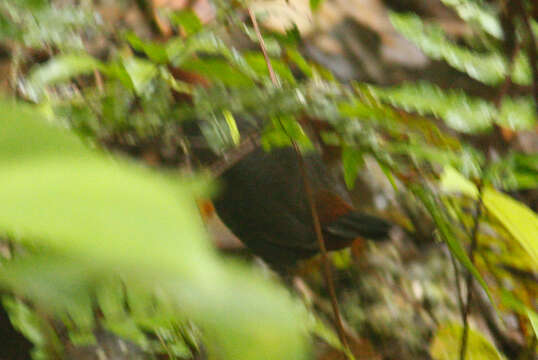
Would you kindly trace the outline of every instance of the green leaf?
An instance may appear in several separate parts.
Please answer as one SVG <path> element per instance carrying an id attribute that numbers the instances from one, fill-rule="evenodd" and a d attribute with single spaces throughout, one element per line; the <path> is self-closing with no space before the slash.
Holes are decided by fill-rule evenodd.
<path id="1" fill-rule="evenodd" d="M 122 63 L 129 77 L 135 91 L 139 95 L 143 95 L 146 91 L 150 83 L 155 77 L 158 73 L 157 67 L 152 63 L 146 60 L 141 59 L 134 57 L 130 57 L 123 59 Z"/>
<path id="2" fill-rule="evenodd" d="M 226 60 L 214 58 L 208 58 L 204 59 L 193 59 L 185 61 L 182 65 L 181 68 L 186 71 L 192 71 L 209 79 L 215 84 L 221 84 L 234 87 L 244 87 L 253 85 L 253 81 L 247 76 L 229 64 Z"/>
<path id="3" fill-rule="evenodd" d="M 235 119 L 233 115 L 230 111 L 226 110 L 223 113 L 224 118 L 228 126 L 232 140 L 235 145 L 239 145 L 240 139 L 240 135 Z"/>
<path id="4" fill-rule="evenodd" d="M 210 147 L 216 154 L 222 154 L 227 150 L 239 144 L 239 134 L 235 120 L 229 110 L 223 110 L 222 115 L 218 115 L 212 114 L 207 120 L 200 122 L 200 126 L 202 133 Z"/>
<path id="5" fill-rule="evenodd" d="M 503 32 L 500 23 L 498 19 L 498 15 L 490 5 L 483 2 L 479 2 L 464 0 L 442 0 L 443 3 L 454 8 L 460 17 L 468 23 L 477 25 L 487 33 L 500 40 L 503 38 Z"/>
<path id="6" fill-rule="evenodd" d="M 501 300 L 503 304 L 509 308 L 522 315 L 527 316 L 536 336 L 538 337 L 538 314 L 532 309 L 528 307 L 522 302 L 518 299 L 510 292 L 506 290 L 502 290 L 501 295 Z"/>
<path id="7" fill-rule="evenodd" d="M 151 171 L 145 168 L 80 147 L 78 140 L 57 128 L 41 134 L 47 135 L 45 143 L 31 144 L 41 127 L 31 128 L 42 119 L 39 113 L 26 106 L 21 111 L 17 105 L 7 103 L 13 108 L 0 115 L 0 128 L 12 137 L 11 143 L 16 145 L 13 151 L 8 147 L 0 148 L 0 196 L 2 203 L 0 210 L 0 231 L 18 235 L 18 239 L 37 251 L 3 264 L 0 279 L 1 286 L 27 297 L 45 307 L 81 314 L 79 323 L 84 324 L 87 317 L 82 316 L 89 307 L 86 294 L 111 276 L 119 276 L 128 288 L 133 286 L 146 292 L 160 294 L 170 302 L 176 319 L 185 314 L 201 325 L 207 335 L 209 348 L 225 359 L 253 360 L 265 357 L 279 359 L 303 359 L 305 353 L 304 330 L 301 324 L 303 314 L 285 290 L 262 278 L 249 273 L 246 268 L 234 263 L 222 263 L 209 244 L 193 197 L 201 195 L 193 186 Z M 17 155 L 15 159 L 4 153 L 10 151 Z M 16 129 L 29 129 L 27 134 Z"/>
<path id="8" fill-rule="evenodd" d="M 274 57 L 280 57 L 282 53 L 282 49 L 280 44 L 279 37 L 271 36 L 263 36 L 262 34 L 263 41 L 267 52 L 269 56 Z M 252 42 L 258 43 L 258 35 L 255 30 L 251 27 L 244 24 L 241 27 L 241 28 L 245 34 L 249 37 Z"/>
<path id="9" fill-rule="evenodd" d="M 318 10 L 321 5 L 324 1 L 325 0 L 309 0 L 310 7 L 313 11 Z"/>
<path id="10" fill-rule="evenodd" d="M 538 234 L 538 217 L 531 209 L 511 198 L 491 188 L 485 188 L 483 195 L 483 202 L 488 211 L 503 225 L 528 253 L 538 268 L 538 237 L 535 235 Z"/>
<path id="11" fill-rule="evenodd" d="M 431 58 L 438 60 L 443 60 L 456 69 L 465 73 L 477 80 L 485 83 L 489 85 L 495 85 L 504 80 L 509 68 L 507 62 L 501 53 L 494 52 L 486 53 L 481 53 L 473 51 L 458 45 L 448 39 L 441 27 L 432 25 L 425 25 L 421 19 L 416 14 L 401 14 L 391 13 L 390 18 L 392 23 L 403 35 L 414 43 Z M 514 81 L 523 85 L 527 85 L 531 83 L 530 71 L 528 71 L 524 56 L 520 56 L 515 63 L 513 72 L 514 76 Z"/>
<path id="12" fill-rule="evenodd" d="M 451 166 L 445 166 L 444 170 L 441 176 L 441 189 L 447 192 L 451 192 L 456 191 L 475 199 L 478 197 L 478 190 L 474 184 L 458 172 Z"/>
<path id="13" fill-rule="evenodd" d="M 47 344 L 48 340 L 44 331 L 45 325 L 41 319 L 23 302 L 14 298 L 3 296 L 0 303 L 5 309 L 8 312 L 10 320 L 14 328 L 24 335 L 33 345 L 36 349 L 33 351 L 43 351 L 43 349 Z M 50 331 L 52 329 L 46 329 Z"/>
<path id="14" fill-rule="evenodd" d="M 169 16 L 170 19 L 173 24 L 181 26 L 187 36 L 194 34 L 200 31 L 203 26 L 201 22 L 196 13 L 192 10 L 188 9 L 189 10 L 184 10 L 172 12 Z"/>
<path id="15" fill-rule="evenodd" d="M 277 117 L 271 118 L 271 121 L 264 130 L 261 139 L 264 149 L 268 150 L 272 147 L 277 147 L 290 146 L 292 143 L 292 139 L 297 142 L 298 145 L 306 150 L 312 149 L 313 146 L 310 140 L 296 119 L 292 116 L 283 116 L 281 117 Z"/>
<path id="16" fill-rule="evenodd" d="M 286 54 L 298 67 L 308 78 L 312 77 L 314 73 L 312 67 L 296 48 L 293 48 L 290 47 L 286 48 Z"/>
<path id="17" fill-rule="evenodd" d="M 269 77 L 268 67 L 266 61 L 262 53 L 256 52 L 248 52 L 244 54 L 244 58 L 246 62 L 258 75 L 263 76 Z M 285 63 L 280 60 L 274 58 L 270 60 L 273 69 L 278 77 L 286 82 L 286 83 L 295 84 L 295 79 L 290 69 Z"/>
<path id="18" fill-rule="evenodd" d="M 17 1 L 18 5 L 22 7 L 27 7 L 34 10 L 37 10 L 46 6 L 50 4 L 50 0 L 21 0 Z"/>
<path id="19" fill-rule="evenodd" d="M 538 115 L 536 112 L 536 107 L 534 101 L 531 97 L 519 98 L 513 99 L 515 98 L 504 97 L 501 104 L 501 107 L 497 122 L 500 125 L 507 128 L 518 131 L 523 130 L 532 130 L 538 123 Z"/>
<path id="20" fill-rule="evenodd" d="M 431 114 L 442 118 L 448 126 L 456 130 L 467 133 L 472 133 L 481 132 L 490 129 L 493 122 L 497 114 L 497 110 L 493 104 L 484 100 L 468 96 L 465 92 L 456 90 L 444 90 L 434 85 L 424 82 L 414 84 L 406 84 L 392 88 L 382 88 L 370 87 L 371 92 L 383 100 L 408 111 L 415 111 L 421 114 Z"/>
<path id="21" fill-rule="evenodd" d="M 236 50 L 227 46 L 219 37 L 212 33 L 206 32 L 201 32 L 186 39 L 177 38 L 172 40 L 167 43 L 166 48 L 167 55 L 174 66 L 180 66 L 186 61 L 192 58 L 194 54 L 201 52 L 203 53 L 222 56 L 236 69 L 252 80 L 258 80 L 258 75 L 247 63 L 241 54 Z"/>
<path id="22" fill-rule="evenodd" d="M 504 157 L 493 162 L 488 167 L 485 176 L 488 182 L 500 189 L 507 191 L 511 191 L 521 189 L 533 189 L 538 187 L 538 154 L 507 153 Z"/>
<path id="23" fill-rule="evenodd" d="M 463 329 L 461 325 L 454 323 L 445 323 L 439 327 L 430 347 L 430 353 L 434 360 L 459 360 L 460 356 L 459 351 Z M 473 360 L 503 360 L 503 358 L 493 344 L 480 333 L 474 329 L 469 329 L 466 355 L 466 359 Z"/>
<path id="24" fill-rule="evenodd" d="M 125 36 L 130 45 L 136 50 L 144 52 L 152 61 L 156 63 L 163 64 L 168 61 L 168 57 L 165 46 L 161 44 L 153 42 L 146 42 L 139 38 L 136 34 L 132 32 L 128 32 Z"/>
<path id="25" fill-rule="evenodd" d="M 36 89 L 39 89 L 45 86 L 54 84 L 68 80 L 76 76 L 90 73 L 97 69 L 103 70 L 105 66 L 98 60 L 86 54 L 69 54 L 65 55 L 60 55 L 51 59 L 42 65 L 36 65 L 31 71 L 28 77 L 29 85 Z"/>
<path id="26" fill-rule="evenodd" d="M 22 33 L 19 28 L 8 19 L 4 14 L 0 13 L 0 39 L 8 39 L 20 41 L 21 36 L 22 38 Z"/>
<path id="27" fill-rule="evenodd" d="M 55 128 L 43 120 L 43 115 L 31 106 L 18 104 L 14 102 L 0 99 L 0 107 L 3 111 L 0 115 L 0 123 L 2 130 L 0 133 L 0 165 L 11 162 L 17 162 L 25 158 L 33 157 L 38 158 L 60 153 L 66 156 L 70 156 L 77 157 L 86 155 L 88 152 L 87 147 L 76 137 L 65 129 Z M 25 139 L 20 139 L 22 135 Z"/>
<path id="28" fill-rule="evenodd" d="M 357 149 L 353 147 L 348 146 L 344 146 L 342 150 L 342 162 L 344 173 L 344 179 L 347 187 L 350 189 L 354 188 L 356 177 L 357 179 L 359 167 L 364 164 L 364 160 L 362 152 Z"/>
<path id="29" fill-rule="evenodd" d="M 527 315 L 534 331 L 536 337 L 538 337 L 538 314 L 535 312 L 529 309 L 527 309 Z"/>

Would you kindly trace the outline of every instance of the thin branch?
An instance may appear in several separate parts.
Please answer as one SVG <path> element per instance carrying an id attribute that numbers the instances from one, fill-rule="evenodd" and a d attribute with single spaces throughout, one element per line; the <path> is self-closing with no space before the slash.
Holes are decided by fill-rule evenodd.
<path id="1" fill-rule="evenodd" d="M 261 32 L 259 28 L 255 15 L 250 7 L 247 10 L 251 20 L 261 48 L 269 73 L 271 81 L 275 87 L 280 87 L 280 85 L 273 68 L 269 57 L 266 48 Z"/>
<path id="2" fill-rule="evenodd" d="M 472 302 L 472 296 L 473 292 L 472 288 L 473 280 L 473 276 L 470 271 L 466 273 L 466 281 L 467 297 L 463 314 L 463 330 L 460 349 L 460 360 L 465 360 L 468 341 L 469 326 L 468 319 Z M 476 203 L 475 211 L 473 216 L 474 220 L 474 225 L 471 232 L 471 244 L 469 252 L 470 263 L 474 265 L 474 258 L 477 245 L 478 232 L 480 223 L 480 219 L 482 215 L 482 184 L 479 184 L 478 189 L 478 199 Z"/>
<path id="3" fill-rule="evenodd" d="M 328 254 L 323 237 L 321 226 L 319 218 L 313 197 L 313 193 L 306 169 L 305 162 L 300 150 L 295 140 L 288 134 L 290 140 L 294 149 L 298 159 L 307 197 L 311 211 L 316 236 L 323 260 L 325 280 L 328 287 L 337 330 L 340 340 L 347 352 L 350 348 L 348 344 L 341 316 L 338 305 Z M 274 71 L 269 57 L 267 53 L 264 41 L 262 36 L 255 16 L 251 8 L 247 9 L 267 65 L 270 77 L 272 82 L 275 87 L 280 87 L 280 85 Z M 283 125 L 283 130 L 286 131 Z"/>
<path id="4" fill-rule="evenodd" d="M 104 85 L 102 77 L 100 73 L 96 68 L 94 71 L 95 84 L 100 94 L 103 94 L 104 92 Z"/>
<path id="5" fill-rule="evenodd" d="M 459 307 L 461 316 L 462 316 L 462 323 L 466 322 L 465 321 L 465 305 L 463 299 L 461 284 L 460 277 L 460 272 L 457 266 L 457 264 L 454 257 L 452 253 L 450 251 L 449 257 L 450 255 L 451 262 L 453 266 L 455 278 L 455 282 Z"/>

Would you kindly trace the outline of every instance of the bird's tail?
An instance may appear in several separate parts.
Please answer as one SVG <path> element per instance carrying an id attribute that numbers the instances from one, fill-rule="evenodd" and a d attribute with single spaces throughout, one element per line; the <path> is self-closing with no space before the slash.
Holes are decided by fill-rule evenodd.
<path id="1" fill-rule="evenodd" d="M 334 250 L 348 246 L 353 241 L 358 238 L 366 238 L 374 240 L 382 240 L 387 238 L 390 230 L 392 228 L 392 224 L 381 218 L 354 211 L 352 211 L 340 217 L 331 223 L 322 228 L 328 237 L 327 246 L 328 250 Z"/>

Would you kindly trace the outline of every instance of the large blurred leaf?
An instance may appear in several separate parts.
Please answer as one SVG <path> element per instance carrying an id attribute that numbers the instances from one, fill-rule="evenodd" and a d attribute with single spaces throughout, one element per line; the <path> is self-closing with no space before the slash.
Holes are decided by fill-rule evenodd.
<path id="1" fill-rule="evenodd" d="M 505 227 L 527 252 L 533 260 L 538 270 L 538 217 L 533 211 L 522 204 L 503 194 L 491 188 L 487 188 L 484 192 L 483 197 L 483 201 L 485 206 L 492 215 Z"/>
<path id="2" fill-rule="evenodd" d="M 459 360 L 460 356 L 459 351 L 463 329 L 459 324 L 451 323 L 447 323 L 439 327 L 430 347 L 430 353 L 434 360 Z M 467 349 L 465 358 L 469 360 L 503 360 L 503 358 L 493 344 L 486 339 L 483 335 L 473 329 L 469 329 Z"/>
<path id="3" fill-rule="evenodd" d="M 8 111 L 0 116 L 1 137 L 8 137 L 15 150 L 0 141 L 0 195 L 2 202 L 0 213 L 0 230 L 15 234 L 31 248 L 38 247 L 43 251 L 7 263 L 0 274 L 0 284 L 47 306 L 69 305 L 68 309 L 85 304 L 84 290 L 115 274 L 121 276 L 129 287 L 135 285 L 149 292 L 157 290 L 171 301 L 178 316 L 183 313 L 200 323 L 211 340 L 210 349 L 228 359 L 259 359 L 265 356 L 277 359 L 302 359 L 304 346 L 300 310 L 291 300 L 288 293 L 258 276 L 249 275 L 244 268 L 234 264 L 223 264 L 208 245 L 195 202 L 192 187 L 118 159 L 113 159 L 85 148 L 74 137 L 59 129 L 44 130 L 40 114 L 28 108 L 20 109 L 14 104 L 3 102 Z M 46 302 L 63 298 L 63 302 Z M 46 136 L 41 142 L 39 135 Z"/>
<path id="4" fill-rule="evenodd" d="M 0 164 L 11 161 L 18 161 L 22 159 L 34 158 L 38 158 L 60 153 L 64 156 L 83 156 L 88 153 L 87 147 L 76 137 L 65 129 L 54 128 L 43 120 L 43 116 L 30 106 L 25 106 L 9 101 L 0 99 L 0 107 L 2 110 L 0 121 L 2 131 L 0 131 Z M 25 141 L 20 141 L 22 136 Z"/>

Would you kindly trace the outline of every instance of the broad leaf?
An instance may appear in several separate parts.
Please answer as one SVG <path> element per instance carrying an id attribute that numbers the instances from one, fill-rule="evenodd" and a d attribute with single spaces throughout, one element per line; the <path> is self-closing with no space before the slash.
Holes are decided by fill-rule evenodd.
<path id="1" fill-rule="evenodd" d="M 459 351 L 463 329 L 461 325 L 454 323 L 446 323 L 438 329 L 430 347 L 430 353 L 434 360 L 460 360 L 460 353 Z M 471 360 L 503 360 L 503 358 L 493 344 L 485 338 L 482 334 L 475 330 L 469 329 L 466 355 L 466 359 Z"/>
<path id="2" fill-rule="evenodd" d="M 486 188 L 483 194 L 483 202 L 488 211 L 501 223 L 522 246 L 533 260 L 538 270 L 538 216 L 530 209 L 519 202 L 491 188 Z"/>

